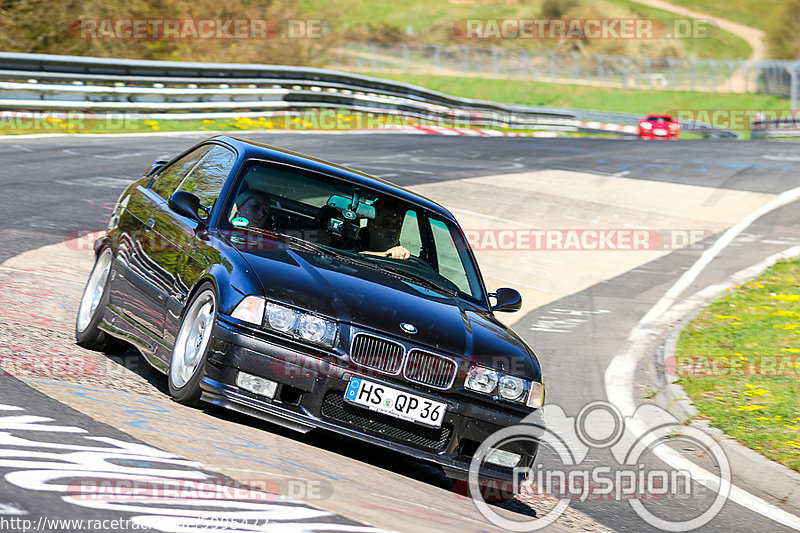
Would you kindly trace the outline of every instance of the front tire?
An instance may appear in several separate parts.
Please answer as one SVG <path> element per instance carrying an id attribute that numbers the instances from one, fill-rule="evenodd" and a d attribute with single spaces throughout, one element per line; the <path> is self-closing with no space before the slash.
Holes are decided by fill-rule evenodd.
<path id="1" fill-rule="evenodd" d="M 109 289 L 108 282 L 113 256 L 112 250 L 107 248 L 99 255 L 85 288 L 77 315 L 75 332 L 77 345 L 92 350 L 113 354 L 121 354 L 127 352 L 128 344 L 99 329 L 109 297 Z"/>
<path id="2" fill-rule="evenodd" d="M 209 342 L 211 337 L 217 314 L 217 298 L 213 286 L 209 283 L 205 283 L 198 290 L 184 311 L 176 338 L 170 363 L 169 376 L 169 391 L 174 400 L 182 404 L 191 405 L 197 404 L 201 395 L 200 381 L 204 374 Z"/>

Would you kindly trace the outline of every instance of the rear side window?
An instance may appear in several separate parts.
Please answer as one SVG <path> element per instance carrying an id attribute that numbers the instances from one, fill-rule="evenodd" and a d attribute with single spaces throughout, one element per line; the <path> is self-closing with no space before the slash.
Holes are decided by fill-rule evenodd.
<path id="1" fill-rule="evenodd" d="M 189 173 L 175 189 L 192 193 L 198 197 L 201 205 L 210 208 L 217 198 L 233 167 L 236 157 L 234 152 L 222 146 L 214 146 L 200 162 Z"/>
<path id="2" fill-rule="evenodd" d="M 157 176 L 153 185 L 152 189 L 164 199 L 168 199 L 177 188 L 178 185 L 212 148 L 214 145 L 204 145 L 187 154 L 176 161 Z"/>

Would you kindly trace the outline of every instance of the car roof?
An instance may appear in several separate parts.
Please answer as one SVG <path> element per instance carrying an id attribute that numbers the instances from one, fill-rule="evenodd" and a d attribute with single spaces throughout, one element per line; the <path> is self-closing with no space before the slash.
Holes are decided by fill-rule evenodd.
<path id="1" fill-rule="evenodd" d="M 672 120 L 672 116 L 670 114 L 662 113 L 651 113 L 646 116 L 645 120 L 652 118 L 666 118 Z"/>
<path id="2" fill-rule="evenodd" d="M 210 139 L 231 145 L 244 154 L 245 158 L 259 158 L 286 164 L 337 177 L 353 183 L 358 184 L 421 206 L 456 223 L 455 217 L 445 208 L 439 204 L 421 195 L 377 177 L 324 160 L 286 149 L 254 141 L 225 136 L 217 136 Z"/>

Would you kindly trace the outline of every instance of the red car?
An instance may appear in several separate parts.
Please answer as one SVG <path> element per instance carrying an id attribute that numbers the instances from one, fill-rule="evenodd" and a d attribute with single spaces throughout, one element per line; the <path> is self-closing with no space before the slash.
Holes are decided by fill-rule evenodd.
<path id="1" fill-rule="evenodd" d="M 679 135 L 680 125 L 678 121 L 673 119 L 669 114 L 650 114 L 645 118 L 639 120 L 639 138 L 644 139 L 678 139 Z"/>

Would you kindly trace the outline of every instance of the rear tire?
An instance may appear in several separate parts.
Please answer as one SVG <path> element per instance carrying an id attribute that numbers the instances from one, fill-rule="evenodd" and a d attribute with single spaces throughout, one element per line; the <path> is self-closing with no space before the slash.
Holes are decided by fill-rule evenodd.
<path id="1" fill-rule="evenodd" d="M 110 249 L 104 249 L 98 257 L 83 293 L 76 321 L 76 343 L 80 346 L 88 349 L 111 354 L 124 354 L 130 345 L 124 341 L 115 338 L 99 328 L 108 302 L 109 294 L 108 282 L 113 254 Z"/>
<path id="2" fill-rule="evenodd" d="M 173 349 L 168 376 L 169 391 L 174 400 L 185 405 L 196 405 L 199 401 L 202 392 L 200 382 L 205 372 L 208 347 L 217 314 L 217 298 L 213 285 L 209 283 L 204 283 L 195 294 L 185 309 L 181 321 Z"/>

